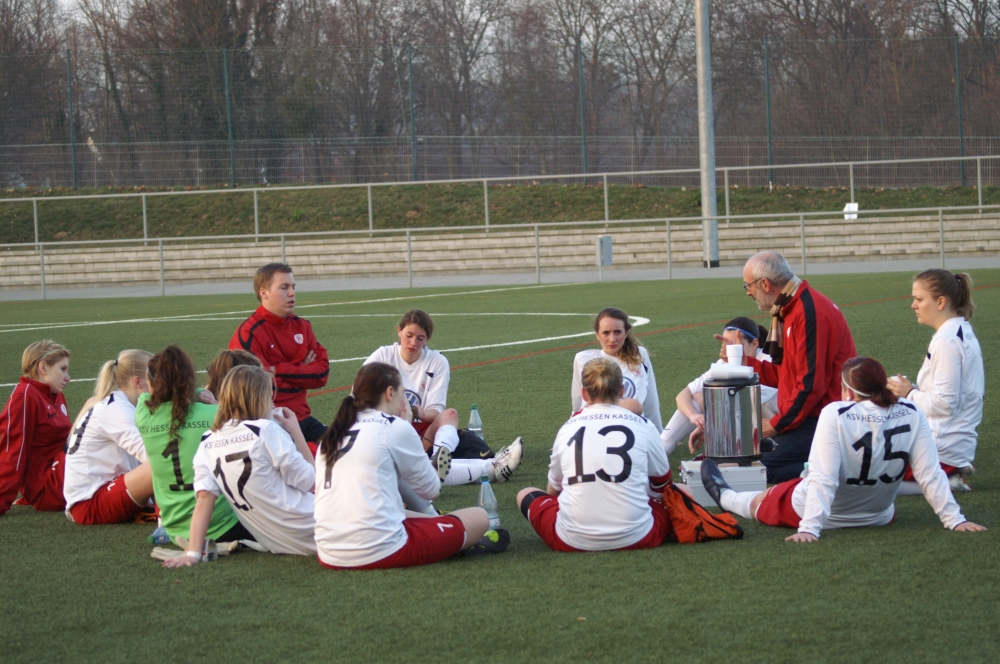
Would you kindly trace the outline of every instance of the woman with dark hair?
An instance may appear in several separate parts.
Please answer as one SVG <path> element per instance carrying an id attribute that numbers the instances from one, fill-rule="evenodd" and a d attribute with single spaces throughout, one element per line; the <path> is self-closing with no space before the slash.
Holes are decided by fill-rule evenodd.
<path id="1" fill-rule="evenodd" d="M 72 426 L 63 392 L 70 381 L 69 371 L 70 351 L 50 339 L 29 344 L 22 354 L 22 376 L 0 414 L 0 517 L 8 512 L 20 492 L 22 497 L 17 504 L 29 504 L 39 511 L 62 511 L 65 507 L 64 488 L 64 471 L 65 445 Z"/>
<path id="2" fill-rule="evenodd" d="M 704 405 L 703 389 L 705 381 L 711 378 L 711 369 L 694 380 L 678 393 L 676 399 L 677 409 L 662 432 L 661 438 L 669 455 L 679 442 L 690 440 L 689 447 L 691 454 L 695 452 L 695 443 L 699 442 L 704 429 Z M 766 330 L 751 319 L 744 317 L 740 317 L 727 322 L 721 333 L 713 336 L 721 342 L 718 364 L 727 364 L 727 346 L 740 344 L 743 348 L 744 366 L 748 357 L 754 357 L 761 361 L 770 361 L 770 357 L 761 350 L 760 345 L 766 336 Z M 777 388 L 761 385 L 762 414 L 766 420 L 777 414 Z"/>
<path id="3" fill-rule="evenodd" d="M 543 541 L 553 550 L 567 552 L 652 548 L 662 545 L 671 533 L 670 518 L 663 504 L 653 499 L 652 489 L 659 493 L 669 481 L 669 461 L 658 436 L 659 430 L 649 422 L 619 405 L 624 382 L 620 366 L 609 358 L 596 358 L 587 362 L 580 373 L 586 406 L 567 421 L 558 432 L 552 448 L 546 491 L 532 487 L 522 489 L 517 496 L 518 506 Z"/>
<path id="4" fill-rule="evenodd" d="M 236 366 L 249 366 L 262 367 L 261 360 L 248 351 L 242 350 L 221 350 L 207 367 L 208 382 L 205 388 L 198 396 L 203 397 L 207 391 L 217 400 L 222 383 L 228 373 Z"/>
<path id="5" fill-rule="evenodd" d="M 164 567 L 178 567 L 194 565 L 201 561 L 205 552 L 205 541 L 214 508 L 220 496 L 230 505 L 242 524 L 251 532 L 261 548 L 275 554 L 316 555 L 312 490 L 316 476 L 312 456 L 293 412 L 287 408 L 274 409 L 273 376 L 261 367 L 240 365 L 228 372 L 218 389 L 219 405 L 210 434 L 203 439 L 193 459 L 196 504 L 191 522 L 190 538 L 185 555 L 164 561 Z"/>
<path id="6" fill-rule="evenodd" d="M 196 373 L 191 359 L 181 348 L 172 345 L 149 358 L 147 372 L 149 392 L 138 397 L 135 419 L 147 453 L 152 471 L 154 493 L 163 527 L 175 543 L 178 537 L 187 539 L 196 502 L 192 461 L 203 436 L 211 427 L 219 406 L 202 403 L 196 400 Z M 220 501 L 214 506 L 207 537 L 220 542 L 254 538 L 239 522 L 226 502 Z"/>
<path id="7" fill-rule="evenodd" d="M 909 399 L 919 407 L 927 417 L 937 448 L 941 464 L 953 490 L 971 490 L 963 478 L 972 474 L 977 442 L 977 428 L 982 420 L 985 386 L 982 352 L 970 322 L 975 307 L 971 299 L 972 281 L 966 273 L 955 274 L 943 269 L 929 269 L 917 275 L 912 284 L 913 308 L 918 323 L 932 327 L 935 331 L 914 386 L 905 376 L 895 376 L 888 385 L 895 395 Z M 903 493 L 915 493 L 912 472 L 905 476 Z"/>
<path id="8" fill-rule="evenodd" d="M 842 371 L 842 401 L 829 403 L 821 412 L 804 477 L 780 483 L 765 491 L 736 493 L 724 480 L 716 464 L 707 458 L 701 465 L 702 484 L 719 506 L 742 517 L 756 520 L 766 525 L 796 528 L 798 532 L 788 537 L 786 541 L 811 542 L 819 538 L 822 529 L 887 525 L 895 519 L 894 502 L 907 466 L 911 466 L 925 497 L 947 529 L 965 532 L 985 531 L 984 527 L 966 520 L 950 492 L 946 475 L 939 465 L 936 448 L 925 416 L 912 402 L 898 399 L 887 387 L 887 377 L 881 364 L 874 359 L 859 357 L 846 361 Z"/>
<path id="9" fill-rule="evenodd" d="M 484 458 L 479 450 L 469 453 L 464 448 L 456 455 L 460 442 L 457 410 L 446 407 L 450 375 L 449 362 L 442 354 L 427 347 L 434 330 L 433 319 L 425 311 L 414 309 L 404 313 L 397 326 L 398 343 L 380 347 L 366 360 L 365 364 L 380 362 L 394 367 L 400 374 L 405 398 L 409 406 L 403 417 L 409 421 L 420 436 L 425 450 L 434 458 L 443 447 L 451 457 L 451 470 L 445 478 L 445 485 L 458 485 L 476 482 L 483 474 L 492 482 L 501 483 L 507 481 L 520 464 L 523 447 L 520 437 L 494 455 L 479 441 L 487 454 Z M 409 494 L 406 498 L 408 506 L 419 511 L 434 511 L 431 505 Z"/>
<path id="10" fill-rule="evenodd" d="M 477 507 L 456 510 L 443 517 L 405 511 L 399 488 L 401 481 L 422 499 L 431 500 L 439 494 L 442 478 L 431 463 L 414 428 L 401 416 L 409 409 L 400 372 L 388 364 L 377 362 L 364 365 L 356 376 L 351 394 L 343 399 L 336 416 L 321 441 L 316 465 L 315 536 L 320 563 L 332 569 L 381 569 L 434 563 L 466 550 L 473 552 L 501 552 L 508 546 L 509 536 L 505 530 L 489 531 L 489 517 L 484 509 Z"/>
<path id="11" fill-rule="evenodd" d="M 663 428 L 655 378 L 648 351 L 637 342 L 630 331 L 632 326 L 625 312 L 612 306 L 601 310 L 594 321 L 594 332 L 602 348 L 582 351 L 575 356 L 571 392 L 572 413 L 577 412 L 585 406 L 582 389 L 581 375 L 584 365 L 591 360 L 602 357 L 613 361 L 620 367 L 624 382 L 624 391 L 620 402 L 621 406 L 650 420 L 660 432 Z"/>

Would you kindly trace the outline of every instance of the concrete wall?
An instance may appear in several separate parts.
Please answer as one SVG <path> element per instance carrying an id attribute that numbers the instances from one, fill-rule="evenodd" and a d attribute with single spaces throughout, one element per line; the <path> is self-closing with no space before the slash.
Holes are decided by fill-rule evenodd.
<path id="1" fill-rule="evenodd" d="M 846 220 L 809 220 L 805 230 L 808 262 L 818 262 L 925 258 L 940 255 L 940 229 L 937 215 L 923 217 Z M 417 276 L 474 273 L 534 272 L 536 265 L 535 233 L 531 230 L 411 235 L 412 271 Z M 590 269 L 595 266 L 594 237 L 610 233 L 614 240 L 614 269 L 665 267 L 667 263 L 667 236 L 665 223 L 623 227 L 595 227 L 542 230 L 539 235 L 539 253 L 542 272 Z M 407 274 L 407 243 L 404 235 L 389 237 L 361 235 L 335 239 L 318 237 L 286 241 L 285 256 L 300 278 L 395 276 Z M 159 284 L 160 280 L 160 253 L 156 242 L 126 246 L 99 245 L 45 248 L 45 278 L 47 287 L 70 287 Z M 165 243 L 163 247 L 164 280 L 168 284 L 250 279 L 259 265 L 283 259 L 281 241 Z M 784 253 L 794 267 L 801 261 L 801 228 L 797 222 L 720 223 L 720 264 L 738 265 L 757 250 L 774 249 Z M 991 257 L 1000 255 L 1000 214 L 946 216 L 945 247 L 949 257 Z M 0 251 L 0 290 L 38 288 L 41 282 L 40 254 L 36 249 Z M 701 225 L 672 225 L 671 254 L 673 266 L 698 266 L 702 261 Z"/>

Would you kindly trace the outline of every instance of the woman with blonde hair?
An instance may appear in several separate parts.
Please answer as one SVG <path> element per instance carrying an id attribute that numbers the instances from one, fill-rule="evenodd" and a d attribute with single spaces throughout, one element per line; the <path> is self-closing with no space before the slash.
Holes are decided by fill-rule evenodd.
<path id="1" fill-rule="evenodd" d="M 594 322 L 594 332 L 602 348 L 582 351 L 575 356 L 571 392 L 572 413 L 576 413 L 586 405 L 581 379 L 582 369 L 590 360 L 601 358 L 609 359 L 619 365 L 623 378 L 623 391 L 619 405 L 651 421 L 660 432 L 663 428 L 655 376 L 648 351 L 636 341 L 631 331 L 632 326 L 625 312 L 618 308 L 606 307 L 598 313 Z"/>
<path id="2" fill-rule="evenodd" d="M 196 504 L 191 522 L 189 543 L 185 555 L 165 561 L 164 567 L 192 566 L 204 558 L 207 533 L 218 496 L 224 496 L 241 523 L 264 549 L 276 554 L 315 555 L 313 496 L 315 473 L 312 456 L 293 412 L 286 408 L 273 408 L 273 377 L 259 366 L 240 365 L 229 371 L 218 389 L 219 406 L 209 435 L 203 439 L 193 459 Z"/>
<path id="3" fill-rule="evenodd" d="M 969 487 L 964 478 L 972 474 L 978 437 L 977 428 L 982 420 L 985 391 L 984 367 L 981 348 L 970 322 L 974 311 L 971 276 L 963 273 L 955 274 L 943 269 L 929 269 L 915 276 L 912 285 L 913 308 L 918 322 L 935 330 L 915 384 L 899 374 L 889 381 L 889 388 L 896 396 L 910 399 L 925 413 L 932 432 L 942 467 L 953 490 L 968 491 Z M 911 494 L 921 491 L 908 468 L 902 493 Z"/>
<path id="4" fill-rule="evenodd" d="M 141 394 L 148 392 L 147 365 L 152 354 L 142 350 L 123 350 L 116 359 L 105 362 L 98 375 L 93 396 L 85 404 L 76 419 L 66 452 L 64 492 L 67 516 L 76 523 L 88 525 L 132 522 L 148 504 L 153 495 L 152 474 L 143 440 L 136 425 L 136 405 Z"/>
<path id="5" fill-rule="evenodd" d="M 70 380 L 69 371 L 70 351 L 49 339 L 30 344 L 22 353 L 22 376 L 0 414 L 0 516 L 7 513 L 20 491 L 22 496 L 21 503 L 29 504 L 39 511 L 59 511 L 65 508 L 63 493 L 63 465 L 66 440 L 72 426 L 63 392 Z"/>
<path id="6" fill-rule="evenodd" d="M 654 500 L 669 481 L 669 463 L 657 426 L 619 404 L 625 383 L 619 365 L 609 358 L 596 358 L 587 362 L 581 369 L 581 399 L 586 405 L 562 426 L 553 444 L 548 475 L 547 491 L 532 487 L 523 489 L 517 495 L 517 505 L 546 545 L 557 551 L 599 551 L 658 547 L 666 541 L 670 532 L 669 516 L 662 503 Z"/>

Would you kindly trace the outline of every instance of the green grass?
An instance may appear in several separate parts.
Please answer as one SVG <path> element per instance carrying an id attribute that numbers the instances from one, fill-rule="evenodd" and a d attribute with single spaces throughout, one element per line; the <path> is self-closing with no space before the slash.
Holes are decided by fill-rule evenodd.
<path id="1" fill-rule="evenodd" d="M 62 201 L 58 198 L 73 194 L 137 193 L 148 188 L 106 188 L 96 189 L 0 190 L 0 198 L 44 197 L 39 206 L 39 240 L 48 241 L 142 238 L 142 204 L 139 198 Z M 395 228 L 474 225 L 485 223 L 482 187 L 462 184 L 377 187 L 372 190 L 375 228 Z M 259 194 L 260 232 L 269 233 L 368 229 L 367 195 L 364 188 L 326 190 L 273 191 Z M 153 196 L 147 198 L 148 233 L 151 238 L 254 233 L 253 194 L 238 191 L 222 195 Z M 490 188 L 490 222 L 496 224 L 597 220 L 604 218 L 602 186 L 544 184 L 521 186 L 494 186 Z M 700 191 L 696 188 L 656 187 L 612 185 L 609 189 L 609 212 L 613 219 L 700 216 Z M 798 187 L 750 188 L 741 187 L 730 190 L 732 214 L 841 210 L 850 199 L 847 188 L 810 189 Z M 862 210 L 967 205 L 977 205 L 979 196 L 974 188 L 942 187 L 893 190 L 857 189 L 856 196 Z M 0 237 L 3 243 L 34 242 L 33 212 L 31 202 L 18 203 L 0 202 Z M 984 188 L 984 204 L 1000 204 L 1000 187 Z M 724 210 L 724 194 L 720 193 L 719 210 Z"/>
<path id="2" fill-rule="evenodd" d="M 550 442 L 569 413 L 569 375 L 575 345 L 592 341 L 587 337 L 448 353 L 453 370 L 449 402 L 466 418 L 471 402 L 480 405 L 488 440 L 497 447 L 522 434 L 526 442 L 526 459 L 511 483 L 496 486 L 503 522 L 512 532 L 511 549 L 498 557 L 453 560 L 422 568 L 374 572 L 330 572 L 311 559 L 246 553 L 188 570 L 165 570 L 149 557 L 148 526 L 80 527 L 61 516 L 17 507 L 0 520 L 0 657 L 5 662 L 84 661 L 520 661 L 839 661 L 994 662 L 1000 647 L 1000 518 L 1000 471 L 997 361 L 1000 356 L 1000 270 L 976 271 L 976 324 L 987 367 L 988 393 L 972 492 L 958 497 L 966 516 L 991 528 L 984 534 L 948 533 L 921 497 L 900 498 L 895 523 L 883 528 L 828 531 L 815 546 L 784 543 L 788 531 L 745 522 L 745 540 L 614 553 L 560 555 L 547 549 L 518 512 L 513 497 L 523 485 L 544 486 Z M 414 306 L 437 314 L 433 347 L 443 349 L 585 333 L 590 317 L 488 316 L 484 313 L 591 313 L 612 304 L 651 321 L 635 330 L 652 353 L 665 417 L 672 411 L 672 397 L 717 356 L 713 332 L 730 317 L 757 313 L 735 279 L 574 285 L 461 293 L 462 289 L 300 294 L 300 313 L 310 320 L 333 359 L 361 357 L 394 338 L 395 316 Z M 256 303 L 250 295 L 50 302 L 1 303 L 0 383 L 16 382 L 21 349 L 41 337 L 55 338 L 74 350 L 70 373 L 76 378 L 94 377 L 99 364 L 126 346 L 158 350 L 172 341 L 184 346 L 202 368 L 228 340 L 242 313 L 221 320 L 152 322 L 16 331 L 11 327 L 251 310 Z M 904 274 L 818 276 L 809 281 L 841 305 L 861 353 L 880 358 L 890 371 L 916 375 L 932 331 L 916 324 L 908 307 L 909 277 Z M 446 488 L 438 506 L 452 509 L 475 502 L 476 487 Z M 315 415 L 329 422 L 344 392 L 312 397 Z M 333 363 L 328 388 L 348 385 L 360 362 Z M 79 408 L 93 384 L 80 382 L 66 390 L 71 409 Z M 676 451 L 673 466 L 688 456 Z"/>

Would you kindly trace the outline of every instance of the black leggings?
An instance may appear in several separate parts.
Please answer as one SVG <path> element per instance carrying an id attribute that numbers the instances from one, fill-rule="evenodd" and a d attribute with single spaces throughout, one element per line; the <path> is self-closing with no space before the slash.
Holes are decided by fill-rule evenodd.
<path id="1" fill-rule="evenodd" d="M 241 540 L 245 540 L 256 541 L 255 537 L 244 526 L 241 522 L 239 522 L 227 531 L 216 540 L 218 542 L 231 542 Z"/>

